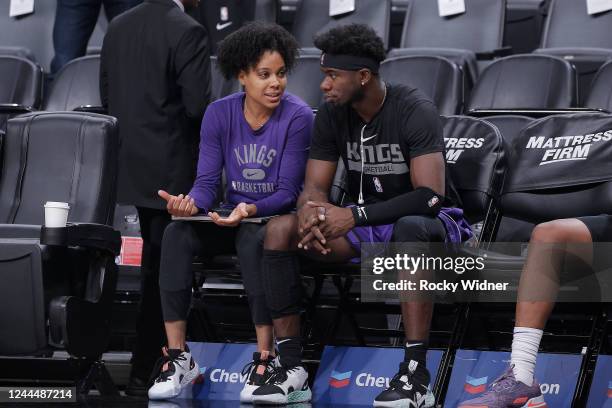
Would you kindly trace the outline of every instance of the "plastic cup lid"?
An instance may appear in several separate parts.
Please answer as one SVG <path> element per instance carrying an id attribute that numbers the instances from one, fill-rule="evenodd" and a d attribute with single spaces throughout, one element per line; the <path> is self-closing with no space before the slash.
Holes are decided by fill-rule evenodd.
<path id="1" fill-rule="evenodd" d="M 62 202 L 55 202 L 47 201 L 44 206 L 47 207 L 58 208 L 69 209 L 70 207 L 68 203 Z"/>

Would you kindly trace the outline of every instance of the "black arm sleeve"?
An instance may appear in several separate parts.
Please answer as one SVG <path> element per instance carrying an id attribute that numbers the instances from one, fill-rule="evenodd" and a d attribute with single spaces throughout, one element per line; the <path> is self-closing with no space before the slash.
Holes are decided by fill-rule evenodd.
<path id="1" fill-rule="evenodd" d="M 356 226 L 380 225 L 393 223 L 403 216 L 414 215 L 421 215 L 436 216 L 441 208 L 444 197 L 426 187 L 420 187 L 410 192 L 405 193 L 385 201 L 363 206 L 352 207 L 352 211 Z"/>

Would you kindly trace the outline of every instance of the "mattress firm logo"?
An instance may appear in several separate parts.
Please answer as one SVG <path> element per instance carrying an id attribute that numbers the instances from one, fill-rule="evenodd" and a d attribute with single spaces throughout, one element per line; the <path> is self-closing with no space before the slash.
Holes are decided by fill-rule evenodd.
<path id="1" fill-rule="evenodd" d="M 612 140 L 612 130 L 607 131 L 583 135 L 554 137 L 538 136 L 530 137 L 526 145 L 526 149 L 539 149 L 544 150 L 539 166 L 555 163 L 567 161 L 587 160 L 593 144 L 600 142 L 607 142 Z"/>
<path id="2" fill-rule="evenodd" d="M 482 147 L 484 143 L 484 138 L 444 138 L 446 151 L 445 157 L 447 163 L 454 164 L 457 162 L 465 150 L 470 149 L 477 149 Z"/>

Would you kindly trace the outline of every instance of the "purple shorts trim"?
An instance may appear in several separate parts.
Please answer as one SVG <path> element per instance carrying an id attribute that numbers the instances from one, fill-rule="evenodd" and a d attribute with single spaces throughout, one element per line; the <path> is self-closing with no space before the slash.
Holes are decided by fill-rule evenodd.
<path id="1" fill-rule="evenodd" d="M 346 236 L 347 239 L 351 245 L 357 252 L 361 254 L 361 242 L 374 243 L 385 243 L 390 242 L 393 231 L 394 224 L 386 224 L 388 225 L 366 226 L 356 227 L 349 231 Z M 356 263 L 360 263 L 360 257 L 352 258 L 350 262 Z"/>

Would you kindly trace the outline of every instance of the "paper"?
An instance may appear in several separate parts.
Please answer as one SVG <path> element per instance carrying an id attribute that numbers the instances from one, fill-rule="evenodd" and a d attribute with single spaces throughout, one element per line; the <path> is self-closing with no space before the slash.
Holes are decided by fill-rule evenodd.
<path id="1" fill-rule="evenodd" d="M 173 216 L 171 220 L 184 221 L 188 221 L 209 222 L 213 222 L 209 216 L 199 215 L 201 216 L 181 217 Z M 277 216 L 268 216 L 266 217 L 261 217 L 245 218 L 241 220 L 241 223 L 252 223 L 261 224 L 265 223 L 272 218 Z"/>
<path id="2" fill-rule="evenodd" d="M 440 17 L 444 17 L 456 15 L 460 14 L 465 13 L 466 9 L 464 0 L 438 0 L 438 4 L 439 12 Z"/>
<path id="3" fill-rule="evenodd" d="M 587 0 L 587 13 L 590 15 L 612 10 L 612 0 Z"/>
<path id="4" fill-rule="evenodd" d="M 117 264 L 125 266 L 141 266 L 141 258 L 143 245 L 143 241 L 141 237 L 130 237 L 122 236 L 121 252 Z"/>
<path id="5" fill-rule="evenodd" d="M 355 0 L 329 0 L 329 16 L 332 17 L 340 15 L 349 13 L 355 11 Z"/>
<path id="6" fill-rule="evenodd" d="M 9 17 L 15 17 L 27 14 L 34 13 L 34 0 L 10 0 Z"/>

